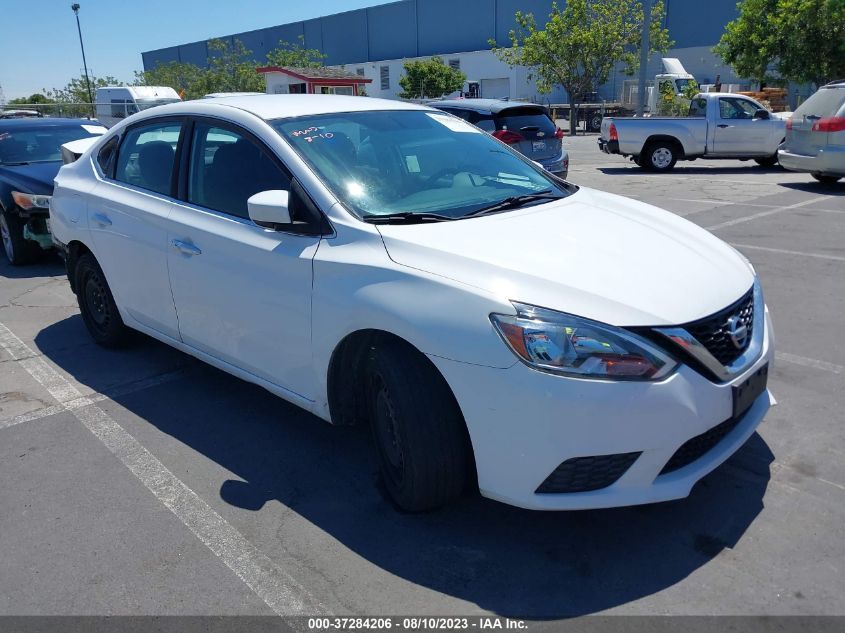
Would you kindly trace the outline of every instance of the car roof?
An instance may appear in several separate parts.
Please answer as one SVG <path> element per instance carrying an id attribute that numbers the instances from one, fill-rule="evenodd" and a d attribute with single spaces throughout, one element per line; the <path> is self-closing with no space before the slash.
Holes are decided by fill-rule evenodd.
<path id="1" fill-rule="evenodd" d="M 509 109 L 527 107 L 533 107 L 545 111 L 545 107 L 539 104 L 526 102 L 502 100 L 503 99 L 454 99 L 437 101 L 427 104 L 433 107 L 448 107 L 471 110 L 481 112 L 488 112 L 496 114 Z"/>
<path id="2" fill-rule="evenodd" d="M 210 114 L 209 108 L 232 108 L 248 112 L 264 120 L 334 113 L 397 110 L 430 110 L 430 108 L 406 102 L 357 96 L 296 94 L 278 95 L 235 96 L 199 99 L 157 106 L 144 111 L 143 114 L 154 115 L 172 115 L 198 113 Z"/>
<path id="3" fill-rule="evenodd" d="M 97 119 L 77 118 L 41 117 L 33 117 L 31 118 L 20 118 L 0 119 L 0 125 L 4 128 L 27 127 L 25 128 L 59 126 L 82 125 L 102 125 Z"/>

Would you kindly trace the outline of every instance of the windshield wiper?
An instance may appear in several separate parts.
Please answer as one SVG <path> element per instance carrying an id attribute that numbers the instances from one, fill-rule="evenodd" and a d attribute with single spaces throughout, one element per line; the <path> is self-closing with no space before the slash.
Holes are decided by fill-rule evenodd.
<path id="1" fill-rule="evenodd" d="M 461 217 L 469 217 L 493 213 L 522 206 L 527 203 L 537 200 L 556 200 L 564 197 L 557 194 L 553 194 L 550 189 L 544 191 L 535 193 L 509 197 L 491 205 L 476 210 L 466 214 Z"/>
<path id="2" fill-rule="evenodd" d="M 390 214 L 378 215 L 369 215 L 364 217 L 362 221 L 375 224 L 414 224 L 431 222 L 450 221 L 456 219 L 445 215 L 430 213 L 399 212 Z"/>

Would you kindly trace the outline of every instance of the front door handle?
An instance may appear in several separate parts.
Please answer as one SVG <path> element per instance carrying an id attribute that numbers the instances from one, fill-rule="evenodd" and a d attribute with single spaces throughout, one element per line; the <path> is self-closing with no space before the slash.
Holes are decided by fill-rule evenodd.
<path id="1" fill-rule="evenodd" d="M 718 124 L 717 127 L 720 128 L 727 128 L 732 127 L 731 125 L 727 124 Z"/>
<path id="2" fill-rule="evenodd" d="M 100 213 L 96 213 L 92 215 L 93 221 L 102 227 L 107 227 L 112 225 L 112 222 L 109 217 L 104 214 Z"/>
<path id="3" fill-rule="evenodd" d="M 177 249 L 184 254 L 191 256 L 198 255 L 202 254 L 202 250 L 192 243 L 181 240 L 175 239 L 170 243 Z"/>

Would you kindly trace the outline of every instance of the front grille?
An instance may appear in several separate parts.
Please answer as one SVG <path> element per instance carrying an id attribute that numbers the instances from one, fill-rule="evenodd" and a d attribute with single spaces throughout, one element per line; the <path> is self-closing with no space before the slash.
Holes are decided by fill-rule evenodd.
<path id="1" fill-rule="evenodd" d="M 729 419 L 708 430 L 704 433 L 694 437 L 683 444 L 673 455 L 661 471 L 660 475 L 670 473 L 686 466 L 703 456 L 712 449 L 735 428 L 743 417 Z"/>
<path id="2" fill-rule="evenodd" d="M 636 460 L 642 452 L 631 453 L 577 457 L 566 460 L 555 469 L 537 489 L 535 493 L 571 493 L 591 491 L 607 487 L 619 479 Z"/>
<path id="3" fill-rule="evenodd" d="M 735 361 L 749 346 L 753 332 L 754 302 L 752 288 L 738 301 L 715 314 L 693 323 L 682 326 L 696 339 L 723 365 L 728 365 Z M 729 331 L 729 320 L 734 315 L 747 326 L 747 335 L 743 345 L 739 349 L 732 341 Z"/>

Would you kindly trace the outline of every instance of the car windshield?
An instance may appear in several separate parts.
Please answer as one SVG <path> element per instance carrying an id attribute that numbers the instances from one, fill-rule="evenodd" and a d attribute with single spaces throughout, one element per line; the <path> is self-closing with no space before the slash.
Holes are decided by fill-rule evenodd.
<path id="1" fill-rule="evenodd" d="M 4 127 L 0 126 L 0 164 L 7 165 L 57 161 L 61 160 L 61 145 L 71 141 L 100 135 L 107 130 L 94 120 L 89 124 L 63 125 L 49 125 Z"/>
<path id="2" fill-rule="evenodd" d="M 272 125 L 312 168 L 339 200 L 349 209 L 363 218 L 393 214 L 436 214 L 446 219 L 456 219 L 518 197 L 518 204 L 506 205 L 500 210 L 569 195 L 568 186 L 554 179 L 495 139 L 457 117 L 435 111 L 402 110 L 342 113 L 302 117 L 273 121 Z M 533 199 L 532 194 L 543 194 L 543 199 Z"/>

